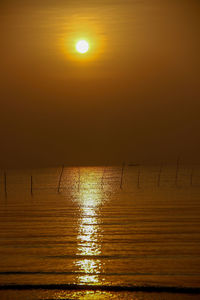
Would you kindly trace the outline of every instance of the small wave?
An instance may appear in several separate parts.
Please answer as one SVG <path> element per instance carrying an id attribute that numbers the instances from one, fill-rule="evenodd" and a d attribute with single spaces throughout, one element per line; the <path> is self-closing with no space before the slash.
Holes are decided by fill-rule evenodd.
<path id="1" fill-rule="evenodd" d="M 81 290 L 102 291 L 108 291 L 119 292 L 123 291 L 136 292 L 158 292 L 163 293 L 161 292 L 170 293 L 174 293 L 195 294 L 200 294 L 200 287 L 186 287 L 164 286 L 135 286 L 105 285 L 87 285 L 67 284 L 8 284 L 4 285 L 0 285 L 0 290 L 33 290 L 37 289 L 54 290 Z"/>
<path id="2" fill-rule="evenodd" d="M 80 275 L 95 276 L 93 275 L 106 276 L 154 276 L 152 275 L 161 276 L 197 276 L 197 274 L 191 274 L 193 273 L 188 274 L 180 273 L 155 273 L 135 272 L 130 273 L 122 272 L 124 273 L 111 272 L 107 273 L 103 272 L 93 272 L 89 273 L 82 271 L 36 271 L 2 271 L 4 272 L 0 272 L 0 275 Z"/>

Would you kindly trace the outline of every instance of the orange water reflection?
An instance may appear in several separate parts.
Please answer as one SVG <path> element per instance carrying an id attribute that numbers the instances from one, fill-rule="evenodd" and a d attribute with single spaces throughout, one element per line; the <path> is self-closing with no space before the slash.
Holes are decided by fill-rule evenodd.
<path id="1" fill-rule="evenodd" d="M 77 259 L 75 263 L 78 274 L 83 273 L 83 275 L 79 275 L 77 279 L 79 284 L 100 284 L 99 274 L 102 272 L 101 251 L 101 239 L 102 235 L 101 220 L 101 207 L 103 195 L 101 185 L 101 179 L 96 169 L 89 170 L 82 168 L 81 171 L 81 180 L 80 185 L 79 198 L 80 216 L 78 222 L 77 249 L 76 256 L 83 258 Z"/>

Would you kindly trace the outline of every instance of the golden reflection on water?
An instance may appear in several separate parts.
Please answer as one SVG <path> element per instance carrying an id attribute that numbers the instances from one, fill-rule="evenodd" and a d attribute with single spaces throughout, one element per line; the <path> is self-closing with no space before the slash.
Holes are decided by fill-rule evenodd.
<path id="1" fill-rule="evenodd" d="M 101 254 L 101 241 L 102 231 L 100 223 L 100 209 L 102 202 L 102 191 L 100 181 L 94 170 L 88 172 L 88 169 L 82 169 L 81 172 L 81 179 L 79 199 L 80 215 L 78 222 L 77 248 L 77 252 L 76 254 L 78 257 L 83 256 L 83 258 L 76 260 L 75 264 L 79 272 L 83 273 L 83 275 L 79 275 L 77 279 L 79 284 L 100 284 L 99 275 L 102 269 L 102 263 L 99 257 Z"/>

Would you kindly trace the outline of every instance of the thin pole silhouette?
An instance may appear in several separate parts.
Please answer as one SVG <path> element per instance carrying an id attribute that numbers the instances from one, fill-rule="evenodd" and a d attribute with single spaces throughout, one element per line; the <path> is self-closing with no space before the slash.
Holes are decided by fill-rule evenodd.
<path id="1" fill-rule="evenodd" d="M 180 157 L 178 157 L 177 160 L 176 169 L 175 180 L 175 184 L 177 187 L 178 181 L 179 170 L 180 164 Z"/>
<path id="2" fill-rule="evenodd" d="M 159 170 L 158 177 L 157 186 L 160 187 L 161 174 L 162 172 L 163 164 L 161 164 Z"/>
<path id="3" fill-rule="evenodd" d="M 61 182 L 64 169 L 64 165 L 63 164 L 59 178 L 58 186 L 57 190 L 58 194 L 60 192 Z"/>
<path id="4" fill-rule="evenodd" d="M 107 165 L 106 163 L 106 166 L 104 166 L 103 172 L 101 180 L 101 187 L 103 190 L 104 182 L 104 178 L 105 174 Z"/>
<path id="5" fill-rule="evenodd" d="M 79 166 L 78 173 L 78 191 L 80 191 L 80 176 L 81 178 L 80 173 L 80 168 Z"/>
<path id="6" fill-rule="evenodd" d="M 5 171 L 4 173 L 4 189 L 5 197 L 7 197 L 7 175 Z"/>
<path id="7" fill-rule="evenodd" d="M 141 173 L 140 166 L 138 168 L 138 172 L 137 183 L 137 187 L 139 190 L 140 186 L 140 177 Z"/>
<path id="8" fill-rule="evenodd" d="M 123 178 L 125 166 L 125 162 L 123 162 L 121 170 L 121 176 L 120 185 L 120 189 L 122 189 L 123 183 Z"/>
<path id="9" fill-rule="evenodd" d="M 194 169 L 191 170 L 190 179 L 190 185 L 193 186 L 193 179 L 194 173 Z"/>
<path id="10" fill-rule="evenodd" d="M 30 187 L 31 197 L 33 194 L 33 176 L 31 174 L 30 181 Z"/>

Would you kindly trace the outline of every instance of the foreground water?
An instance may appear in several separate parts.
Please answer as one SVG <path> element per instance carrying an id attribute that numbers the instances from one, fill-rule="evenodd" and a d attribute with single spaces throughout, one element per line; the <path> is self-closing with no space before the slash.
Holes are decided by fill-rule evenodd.
<path id="1" fill-rule="evenodd" d="M 124 168 L 118 167 L 104 167 L 72 168 L 52 169 L 17 171 L 8 171 L 5 176 L 1 173 L 0 210 L 0 299 L 142 299 L 199 299 L 199 295 L 184 294 L 184 288 L 200 288 L 200 173 L 198 168 L 192 170 L 190 166 L 177 170 L 173 167 L 143 167 L 133 166 Z M 170 294 L 171 288 L 179 288 L 183 294 Z M 141 291 L 133 292 L 134 287 L 141 289 Z M 152 289 L 149 295 L 147 287 Z M 168 292 L 161 295 L 159 291 Z M 4 290 L 9 285 L 10 289 Z M 128 289 L 123 291 L 124 286 Z"/>

